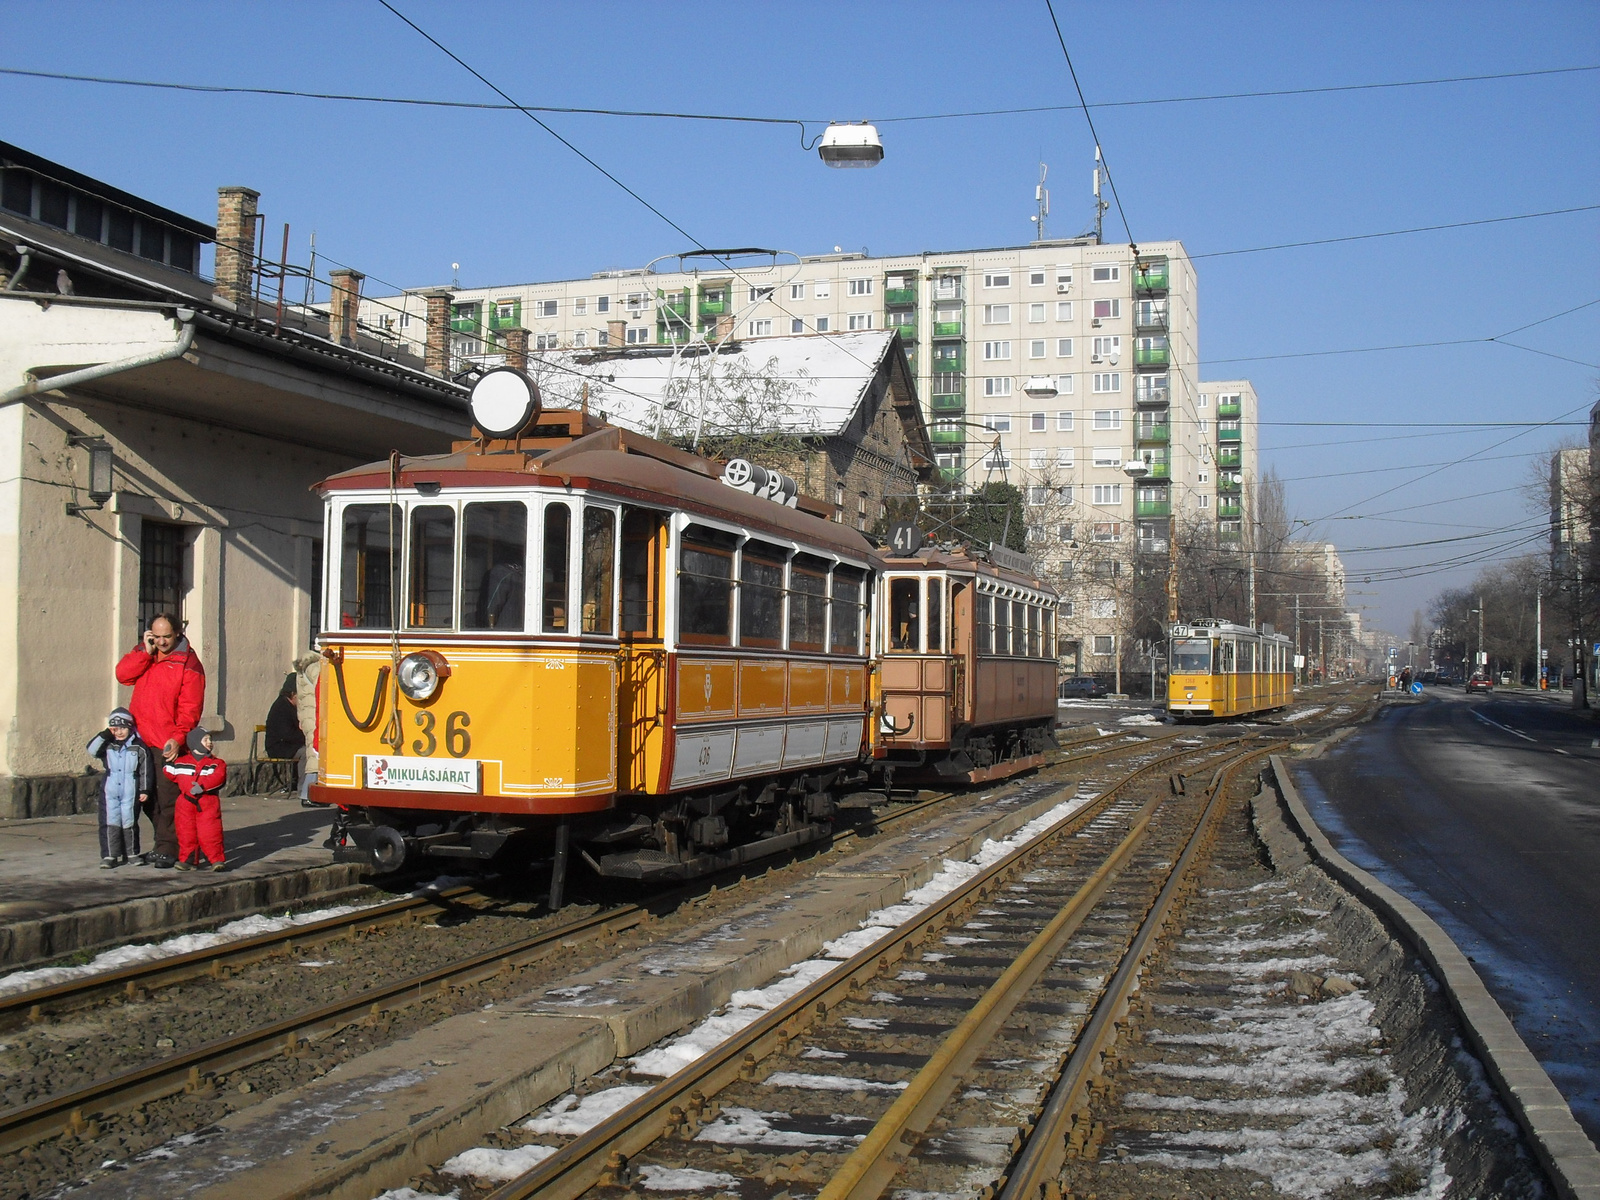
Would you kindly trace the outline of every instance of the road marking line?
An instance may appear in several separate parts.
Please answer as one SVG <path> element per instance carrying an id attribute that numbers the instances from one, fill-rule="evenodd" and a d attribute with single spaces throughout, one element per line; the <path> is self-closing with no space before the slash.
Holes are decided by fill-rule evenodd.
<path id="1" fill-rule="evenodd" d="M 1490 719 L 1475 711 L 1473 715 L 1481 721 L 1530 742 L 1536 742 L 1535 738 Z"/>
<path id="2" fill-rule="evenodd" d="M 1554 752 L 1565 755 L 1570 756 L 1570 752 L 1561 748 L 1557 747 L 1553 749 L 1556 751 Z"/>

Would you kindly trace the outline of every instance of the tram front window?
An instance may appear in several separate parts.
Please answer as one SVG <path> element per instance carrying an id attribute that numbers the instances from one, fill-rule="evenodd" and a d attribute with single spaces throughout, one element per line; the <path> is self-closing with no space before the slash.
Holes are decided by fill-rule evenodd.
<path id="1" fill-rule="evenodd" d="M 524 577 L 527 548 L 527 506 L 519 501 L 467 503 L 463 521 L 462 628 L 470 630 L 521 630 L 524 622 Z"/>
<path id="2" fill-rule="evenodd" d="M 1171 671 L 1175 674 L 1209 674 L 1211 670 L 1211 643 L 1209 639 L 1198 638 L 1174 639 L 1172 646 L 1171 661 Z"/>
<path id="3" fill-rule="evenodd" d="M 921 580 L 913 578 L 893 579 L 890 584 L 889 613 L 891 650 L 915 652 L 921 650 L 920 596 Z"/>

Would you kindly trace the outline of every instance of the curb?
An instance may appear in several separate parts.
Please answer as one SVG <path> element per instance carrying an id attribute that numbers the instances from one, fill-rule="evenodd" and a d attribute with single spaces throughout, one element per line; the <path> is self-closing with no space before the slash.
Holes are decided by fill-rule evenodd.
<path id="1" fill-rule="evenodd" d="M 1279 755 L 1270 756 L 1275 787 L 1287 813 L 1317 864 L 1387 919 L 1434 972 L 1504 1104 L 1523 1131 L 1561 1200 L 1600 1200 L 1600 1154 L 1573 1117 L 1567 1103 L 1460 950 L 1437 923 L 1412 902 L 1341 856 L 1314 822 Z"/>
<path id="2" fill-rule="evenodd" d="M 21 969 L 77 952 L 97 950 L 149 935 L 173 936 L 191 931 L 194 926 L 249 915 L 268 909 L 310 900 L 335 902 L 365 888 L 361 878 L 366 868 L 360 864 L 332 864 L 320 867 L 301 868 L 80 909 L 56 915 L 0 925 L 0 970 Z"/>

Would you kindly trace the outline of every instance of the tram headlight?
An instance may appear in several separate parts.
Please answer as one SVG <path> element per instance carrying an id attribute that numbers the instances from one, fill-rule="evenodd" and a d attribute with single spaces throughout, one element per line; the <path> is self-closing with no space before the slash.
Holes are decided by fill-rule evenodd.
<path id="1" fill-rule="evenodd" d="M 407 655 L 401 659 L 397 667 L 397 677 L 400 688 L 407 697 L 415 701 L 426 701 L 436 695 L 443 679 L 451 674 L 450 666 L 440 653 L 433 651 L 421 651 Z"/>

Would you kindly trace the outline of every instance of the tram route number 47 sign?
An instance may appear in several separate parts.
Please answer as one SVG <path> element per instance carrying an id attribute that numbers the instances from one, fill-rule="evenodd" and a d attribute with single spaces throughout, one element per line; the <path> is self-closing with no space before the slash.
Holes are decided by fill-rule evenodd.
<path id="1" fill-rule="evenodd" d="M 481 768 L 478 760 L 444 759 L 398 756 L 367 756 L 364 760 L 364 783 L 366 787 L 376 789 L 463 793 L 476 793 L 480 791 Z"/>

